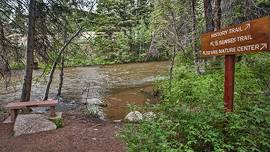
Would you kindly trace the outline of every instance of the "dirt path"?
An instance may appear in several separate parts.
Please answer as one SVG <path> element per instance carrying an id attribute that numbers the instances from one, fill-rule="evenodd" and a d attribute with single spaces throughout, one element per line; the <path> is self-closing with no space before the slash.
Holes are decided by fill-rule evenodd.
<path id="1" fill-rule="evenodd" d="M 29 135 L 24 135 L 17 137 L 13 137 L 12 134 L 13 125 L 0 123 L 0 151 L 3 152 L 121 152 L 126 151 L 125 145 L 115 136 L 119 130 L 123 126 L 120 124 L 118 124 L 85 118 L 78 114 L 67 114 L 67 113 L 63 115 L 64 119 L 65 127 L 52 131 Z"/>

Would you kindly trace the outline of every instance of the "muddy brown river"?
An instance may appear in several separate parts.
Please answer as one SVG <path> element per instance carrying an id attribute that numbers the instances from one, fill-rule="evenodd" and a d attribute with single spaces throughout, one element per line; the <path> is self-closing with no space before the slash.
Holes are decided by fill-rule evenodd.
<path id="1" fill-rule="evenodd" d="M 150 95 L 153 90 L 153 83 L 158 79 L 162 79 L 168 72 L 169 62 L 164 61 L 164 62 L 137 63 L 127 64 L 105 65 L 82 67 L 75 67 L 65 68 L 64 82 L 62 90 L 62 95 L 66 101 L 80 102 L 92 98 L 97 98 L 106 102 L 108 106 L 104 110 L 106 118 L 112 120 L 122 119 L 128 112 L 128 104 L 143 105 L 147 102 L 151 103 L 156 102 L 157 99 Z M 3 80 L 1 80 L 0 89 L 0 105 L 2 106 L 12 101 L 18 100 L 20 97 L 23 75 L 23 71 L 14 71 L 7 89 L 5 86 Z M 31 99 L 36 100 L 42 99 L 45 89 L 47 78 L 48 77 L 42 76 L 42 70 L 35 70 L 34 75 Z M 56 71 L 54 77 L 51 87 L 49 97 L 53 99 L 56 95 L 59 82 L 59 71 Z"/>

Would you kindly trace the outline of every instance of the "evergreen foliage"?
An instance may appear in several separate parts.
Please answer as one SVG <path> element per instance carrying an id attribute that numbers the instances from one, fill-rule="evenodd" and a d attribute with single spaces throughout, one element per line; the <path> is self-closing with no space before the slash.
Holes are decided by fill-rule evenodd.
<path id="1" fill-rule="evenodd" d="M 148 111 L 154 111 L 157 115 L 156 119 L 143 121 L 139 124 L 125 124 L 120 136 L 127 144 L 129 151 L 168 151 L 172 152 L 193 151 L 265 152 L 270 151 L 270 60 L 270 53 L 260 53 L 249 55 L 238 55 L 237 59 L 235 87 L 235 111 L 231 113 L 224 113 L 223 93 L 224 85 L 224 66 L 222 57 L 204 59 L 200 53 L 200 35 L 205 32 L 240 23 L 257 18 L 270 15 L 270 4 L 269 0 L 170 0 L 36 0 L 33 16 L 36 26 L 28 29 L 35 31 L 32 51 L 34 55 L 30 59 L 40 63 L 39 65 L 46 70 L 59 57 L 57 52 L 65 43 L 68 37 L 80 27 L 84 27 L 84 30 L 78 39 L 68 47 L 61 57 L 67 66 L 83 66 L 95 64 L 107 64 L 150 61 L 155 60 L 171 59 L 171 71 L 170 79 L 158 81 L 155 85 L 160 89 L 162 102 L 144 109 Z M 27 20 L 29 9 L 27 0 L 1 0 L 0 5 L 0 80 L 6 80 L 10 73 L 10 69 L 23 68 L 25 64 L 24 55 L 26 46 L 21 41 L 27 34 Z M 63 126 L 63 121 L 57 121 L 58 126 Z M 29 61 L 29 70 L 33 67 Z"/>
<path id="2" fill-rule="evenodd" d="M 157 1 L 153 13 L 155 19 L 152 25 L 154 25 L 163 31 L 168 30 L 172 34 L 178 35 L 183 40 L 187 37 L 187 41 L 181 41 L 181 46 L 178 50 L 172 80 L 161 80 L 156 84 L 162 93 L 162 102 L 149 108 L 142 109 L 148 111 L 155 111 L 158 116 L 152 121 L 147 120 L 139 124 L 127 124 L 119 136 L 128 144 L 128 151 L 188 151 L 235 151 L 248 152 L 250 151 L 263 152 L 270 150 L 270 123 L 269 119 L 270 115 L 269 111 L 270 107 L 269 100 L 269 60 L 269 53 L 260 53 L 249 55 L 239 55 L 236 67 L 234 113 L 224 113 L 223 91 L 224 87 L 224 62 L 222 58 L 210 59 L 204 63 L 205 72 L 201 74 L 196 73 L 194 65 L 190 37 L 188 36 L 193 32 L 198 36 L 204 31 L 205 21 L 203 15 L 202 1 L 197 1 L 196 8 L 197 26 L 197 30 L 191 32 L 191 24 L 189 12 L 190 4 L 180 1 Z M 247 1 L 231 0 L 222 5 L 222 27 L 243 22 L 249 20 L 267 15 L 269 15 L 268 1 Z M 162 41 L 158 41 L 169 50 L 173 50 L 172 44 L 179 45 L 179 42 L 175 42 L 176 37 L 172 38 L 168 37 L 163 37 Z M 173 16 L 169 14 L 175 14 L 175 19 L 178 23 L 173 30 Z M 184 17 L 186 22 L 182 21 Z"/>

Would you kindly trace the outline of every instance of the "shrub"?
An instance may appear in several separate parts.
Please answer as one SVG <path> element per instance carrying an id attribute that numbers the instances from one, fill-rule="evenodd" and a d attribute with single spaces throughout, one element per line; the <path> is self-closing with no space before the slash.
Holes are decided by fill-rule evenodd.
<path id="1" fill-rule="evenodd" d="M 65 125 L 64 124 L 63 118 L 56 118 L 51 120 L 54 124 L 55 122 L 55 124 L 57 128 L 61 128 Z"/>
<path id="2" fill-rule="evenodd" d="M 125 126 L 121 133 L 121 138 L 126 141 L 129 151 L 223 151 L 238 151 L 242 152 L 247 151 L 259 151 L 264 152 L 270 150 L 270 108 L 269 97 L 261 94 L 264 87 L 260 80 L 246 64 L 238 64 L 236 69 L 235 92 L 235 112 L 225 114 L 223 103 L 223 79 L 224 71 L 216 70 L 210 73 L 200 76 L 196 74 L 186 66 L 177 67 L 175 71 L 171 93 L 168 89 L 169 82 L 166 80 L 158 83 L 159 88 L 162 90 L 164 101 L 160 104 L 155 106 L 156 110 L 160 112 L 156 120 L 142 122 L 141 124 L 135 125 L 129 124 Z"/>

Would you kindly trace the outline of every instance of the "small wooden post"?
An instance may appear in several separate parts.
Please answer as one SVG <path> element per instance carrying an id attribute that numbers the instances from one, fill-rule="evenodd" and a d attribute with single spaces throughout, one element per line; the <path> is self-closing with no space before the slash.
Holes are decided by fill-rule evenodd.
<path id="1" fill-rule="evenodd" d="M 11 109 L 10 112 L 11 116 L 10 114 L 11 120 L 11 122 L 15 122 L 17 115 L 17 109 Z"/>
<path id="2" fill-rule="evenodd" d="M 224 102 L 225 112 L 233 112 L 233 108 L 234 94 L 234 83 L 235 65 L 235 55 L 226 55 L 225 58 L 225 73 L 224 90 Z"/>
<path id="3" fill-rule="evenodd" d="M 55 117 L 56 115 L 55 106 L 51 106 L 50 109 L 50 115 L 51 117 Z"/>

